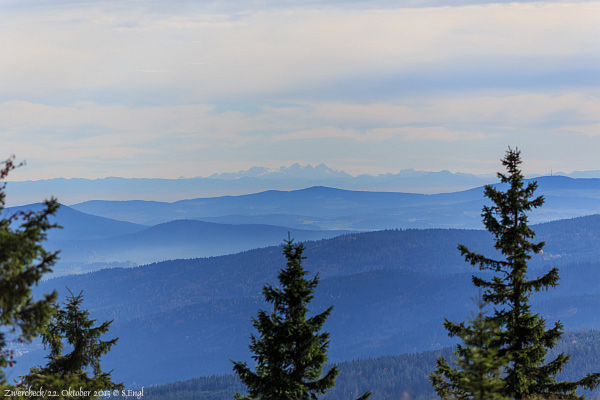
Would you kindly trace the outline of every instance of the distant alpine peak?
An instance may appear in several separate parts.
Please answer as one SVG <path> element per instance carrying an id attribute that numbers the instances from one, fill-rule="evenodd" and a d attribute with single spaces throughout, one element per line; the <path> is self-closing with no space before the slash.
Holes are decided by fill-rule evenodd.
<path id="1" fill-rule="evenodd" d="M 207 178 L 214 179 L 234 180 L 242 178 L 257 178 L 280 179 L 312 179 L 335 178 L 354 178 L 352 176 L 343 171 L 334 170 L 322 163 L 315 166 L 308 164 L 304 166 L 298 163 L 294 163 L 289 167 L 282 166 L 278 169 L 274 169 L 263 167 L 254 166 L 247 170 L 231 173 L 214 173 Z"/>

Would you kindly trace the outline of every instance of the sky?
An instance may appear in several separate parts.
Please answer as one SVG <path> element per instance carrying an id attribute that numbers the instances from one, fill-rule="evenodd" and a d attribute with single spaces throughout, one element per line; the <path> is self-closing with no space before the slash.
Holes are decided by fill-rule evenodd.
<path id="1" fill-rule="evenodd" d="M 62 177 L 102 178 L 109 176 L 148 178 L 194 177 L 248 169 L 253 166 L 276 168 L 294 164 L 324 164 L 354 175 L 396 172 L 402 169 L 480 173 L 495 172 L 508 145 L 521 149 L 526 174 L 600 169 L 600 2 L 553 1 L 498 3 L 482 1 L 319 1 L 223 0 L 217 1 L 155 0 L 135 1 L 1 0 L 0 5 L 0 159 L 14 154 L 28 165 L 13 172 L 12 180 L 32 180 Z"/>

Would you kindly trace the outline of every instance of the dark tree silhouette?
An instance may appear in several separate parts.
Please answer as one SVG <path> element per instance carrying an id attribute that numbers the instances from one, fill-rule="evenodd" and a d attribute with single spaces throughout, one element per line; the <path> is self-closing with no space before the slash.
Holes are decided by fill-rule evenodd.
<path id="1" fill-rule="evenodd" d="M 4 368 L 14 364 L 13 353 L 7 348 L 8 340 L 24 342 L 29 341 L 38 334 L 49 321 L 52 313 L 52 305 L 56 298 L 55 293 L 45 295 L 42 300 L 34 300 L 31 288 L 41 280 L 43 275 L 50 272 L 57 259 L 58 252 L 47 252 L 42 245 L 49 230 L 58 226 L 49 221 L 49 217 L 55 214 L 59 206 L 55 199 L 46 201 L 44 209 L 38 212 L 20 212 L 10 215 L 5 212 L 5 182 L 0 187 L 0 212 L 2 216 L 0 220 L 0 385 L 7 383 Z M 4 181 L 10 172 L 19 165 L 14 164 L 14 156 L 0 163 L 0 181 Z"/>
<path id="2" fill-rule="evenodd" d="M 503 395 L 519 400 L 538 395 L 563 399 L 581 399 L 575 392 L 579 388 L 594 389 L 600 381 L 600 374 L 590 374 L 577 381 L 557 381 L 556 376 L 570 359 L 563 352 L 550 362 L 546 362 L 547 351 L 555 346 L 562 333 L 562 324 L 558 321 L 552 329 L 546 329 L 545 320 L 540 316 L 531 312 L 529 301 L 531 294 L 557 286 L 559 272 L 555 267 L 542 276 L 530 279 L 527 274 L 527 262 L 544 247 L 544 242 L 532 243 L 535 234 L 528 225 L 528 213 L 542 205 L 544 201 L 542 196 L 532 198 L 537 186 L 537 182 L 531 182 L 526 185 L 520 167 L 521 162 L 520 151 L 509 149 L 501 163 L 507 168 L 507 174 L 498 173 L 502 185 L 508 185 L 505 192 L 490 185 L 486 186 L 484 193 L 492 202 L 492 206 L 484 206 L 482 215 L 485 228 L 495 236 L 495 248 L 502 253 L 503 259 L 495 260 L 470 251 L 463 245 L 459 245 L 459 250 L 468 262 L 482 270 L 489 270 L 495 275 L 489 280 L 473 276 L 474 286 L 484 289 L 483 300 L 494 305 L 494 314 L 484 318 L 486 322 L 492 323 L 500 328 L 500 333 L 490 346 L 496 348 L 500 357 L 504 357 L 507 361 L 503 369 Z M 457 375 L 468 374 L 467 370 L 439 368 L 437 372 L 451 383 Z M 456 324 L 446 321 L 445 326 L 451 335 L 461 336 L 465 324 Z M 458 396 L 465 387 L 460 387 L 452 392 Z M 438 380 L 436 388 L 441 388 Z"/>
<path id="3" fill-rule="evenodd" d="M 263 294 L 266 301 L 273 304 L 273 311 L 269 313 L 261 310 L 253 320 L 259 336 L 252 335 L 250 348 L 254 354 L 253 358 L 258 364 L 254 372 L 243 362 L 234 362 L 234 370 L 249 390 L 248 396 L 236 395 L 236 399 L 291 400 L 316 400 L 318 395 L 322 394 L 335 385 L 335 379 L 339 372 L 336 365 L 322 376 L 323 368 L 327 360 L 327 350 L 329 343 L 329 333 L 320 332 L 325 321 L 332 311 L 332 307 L 317 315 L 309 317 L 307 305 L 314 297 L 313 293 L 319 281 L 318 275 L 311 279 L 304 278 L 308 273 L 302 265 L 304 246 L 300 244 L 293 244 L 293 240 L 288 238 L 283 248 L 287 261 L 287 266 L 281 270 L 278 276 L 281 287 L 263 286 Z M 366 393 L 359 399 L 367 399 L 370 393 Z"/>

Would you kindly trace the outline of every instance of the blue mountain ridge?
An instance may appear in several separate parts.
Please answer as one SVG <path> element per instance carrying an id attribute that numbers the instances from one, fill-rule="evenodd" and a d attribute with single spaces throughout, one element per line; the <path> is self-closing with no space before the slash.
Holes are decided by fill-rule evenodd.
<path id="1" fill-rule="evenodd" d="M 223 218 L 230 223 L 236 223 L 234 216 L 244 217 L 246 222 L 250 222 L 249 218 L 259 218 L 262 223 L 272 224 L 266 216 L 303 216 L 309 228 L 364 230 L 399 228 L 431 228 L 440 227 L 482 229 L 479 209 L 486 203 L 482 196 L 483 187 L 458 192 L 427 195 L 410 193 L 355 191 L 323 187 L 311 187 L 306 189 L 287 191 L 272 190 L 248 195 L 202 198 L 178 201 L 173 203 L 129 201 L 95 201 L 76 204 L 72 207 L 82 212 L 136 223 L 153 225 L 176 219 L 210 219 Z M 538 192 L 546 197 L 546 206 L 530 215 L 534 223 L 600 213 L 600 179 L 575 179 L 558 176 L 536 178 L 539 185 Z"/>
<path id="2" fill-rule="evenodd" d="M 97 320 L 115 319 L 109 335 L 120 336 L 120 342 L 106 358 L 105 366 L 115 371 L 114 376 L 130 385 L 147 385 L 230 371 L 229 359 L 249 359 L 248 337 L 253 332 L 251 318 L 259 308 L 268 308 L 260 294 L 263 283 L 274 283 L 277 271 L 285 265 L 280 246 L 274 246 L 230 255 L 198 259 L 176 260 L 127 269 L 118 268 L 48 280 L 39 286 L 37 294 L 57 289 L 64 299 L 65 287 L 84 292 L 86 305 Z M 442 327 L 443 318 L 465 320 L 474 306 L 469 298 L 477 293 L 469 280 L 476 269 L 466 264 L 456 250 L 457 243 L 463 243 L 477 251 L 489 253 L 492 241 L 489 233 L 479 230 L 434 229 L 418 230 L 409 229 L 346 234 L 335 238 L 306 243 L 306 265 L 311 274 L 319 273 L 322 279 L 311 308 L 315 313 L 334 304 L 334 310 L 325 327 L 331 334 L 330 356 L 333 361 L 436 349 L 452 344 Z M 600 232 L 599 215 L 535 225 L 538 239 L 546 241 L 545 252 L 533 258 L 529 269 L 533 275 L 554 266 L 560 266 L 562 279 L 557 290 L 534 296 L 534 308 L 550 322 L 561 319 L 567 329 L 600 328 L 595 306 L 600 294 L 600 272 L 598 239 Z M 18 365 L 27 365 L 44 354 L 38 350 L 20 358 Z"/>

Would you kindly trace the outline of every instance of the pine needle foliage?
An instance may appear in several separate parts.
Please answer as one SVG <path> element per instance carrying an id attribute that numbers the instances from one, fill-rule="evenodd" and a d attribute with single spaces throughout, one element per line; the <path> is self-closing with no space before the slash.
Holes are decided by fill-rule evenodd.
<path id="1" fill-rule="evenodd" d="M 546 329 L 545 319 L 531 311 L 529 300 L 531 294 L 557 286 L 559 278 L 557 269 L 553 268 L 541 277 L 530 279 L 527 273 L 527 264 L 533 254 L 539 253 L 544 246 L 543 242 L 533 243 L 535 234 L 528 224 L 528 213 L 544 204 L 543 196 L 533 197 L 538 185 L 534 182 L 525 183 L 520 167 L 521 161 L 520 152 L 509 148 L 502 162 L 508 173 L 498 173 L 501 183 L 508 186 L 505 192 L 490 185 L 486 186 L 484 193 L 494 205 L 484 206 L 482 215 L 485 228 L 495 236 L 495 247 L 504 256 L 499 261 L 471 251 L 463 244 L 458 247 L 465 260 L 483 271 L 490 271 L 494 274 L 490 280 L 474 276 L 472 280 L 475 286 L 484 290 L 483 301 L 493 304 L 494 314 L 484 318 L 487 322 L 496 324 L 502 332 L 494 342 L 500 356 L 510 361 L 503 367 L 503 395 L 519 400 L 535 397 L 563 399 L 580 399 L 584 397 L 576 394 L 577 388 L 594 389 L 600 381 L 600 373 L 589 374 L 578 381 L 557 381 L 556 377 L 568 362 L 569 356 L 562 353 L 549 362 L 545 362 L 548 349 L 552 349 L 562 334 L 563 325 L 558 321 L 552 329 Z M 458 335 L 463 328 L 463 324 L 454 324 L 447 321 L 445 325 L 451 335 Z M 451 373 L 464 373 L 455 370 Z"/>
<path id="2" fill-rule="evenodd" d="M 23 378 L 24 383 L 34 386 L 38 383 L 44 383 L 48 387 L 51 381 L 61 382 L 61 380 L 76 381 L 82 387 L 89 391 L 101 391 L 111 389 L 123 389 L 123 385 L 112 382 L 110 372 L 103 372 L 101 367 L 100 360 L 116 343 L 118 338 L 105 341 L 100 339 L 103 334 L 107 333 L 112 321 L 106 321 L 95 327 L 95 320 L 89 319 L 89 312 L 81 307 L 83 300 L 82 292 L 75 296 L 71 291 L 63 308 L 56 307 L 53 319 L 41 335 L 44 346 L 50 350 L 47 366 L 40 368 L 32 368 L 29 375 Z M 64 355 L 65 345 L 72 351 Z"/>
<path id="3" fill-rule="evenodd" d="M 104 333 L 109 327 L 104 324 L 95 330 L 88 324 L 87 311 L 80 310 L 81 296 L 73 296 L 67 310 L 58 310 L 56 306 L 56 292 L 48 294 L 37 300 L 33 298 L 32 287 L 40 282 L 44 274 L 51 273 L 59 252 L 49 252 L 43 246 L 49 230 L 60 227 L 49 219 L 57 213 L 59 204 L 55 198 L 45 201 L 42 211 L 22 211 L 7 213 L 5 209 L 6 199 L 5 186 L 3 182 L 0 186 L 0 389 L 14 399 L 41 399 L 50 396 L 60 399 L 88 399 L 91 395 L 79 396 L 68 393 L 63 396 L 62 391 L 69 388 L 83 388 L 89 392 L 106 389 L 111 375 L 103 373 L 95 363 L 96 356 L 107 351 L 115 343 L 95 341 L 96 333 Z M 15 364 L 13 351 L 8 348 L 8 343 L 27 343 L 41 334 L 45 344 L 52 344 L 51 360 L 47 369 L 34 369 L 16 385 L 7 383 L 5 368 Z M 55 342 L 66 325 L 69 332 L 88 332 L 73 341 L 77 334 L 67 336 L 67 342 L 75 346 L 74 354 L 87 354 L 90 358 L 61 356 L 62 348 Z M 4 181 L 12 170 L 22 165 L 14 163 L 14 156 L 0 163 L 0 181 Z M 85 364 L 92 365 L 95 372 L 94 378 L 89 378 L 76 367 Z M 80 371 L 75 373 L 66 373 L 67 370 Z M 63 364 L 66 368 L 58 368 L 58 364 Z M 66 363 L 67 358 L 74 362 Z M 83 352 L 76 350 L 82 348 Z"/>
<path id="4" fill-rule="evenodd" d="M 42 245 L 50 229 L 58 227 L 48 219 L 58 211 L 59 203 L 54 199 L 46 201 L 44 209 L 38 212 L 20 212 L 9 215 L 5 212 L 5 182 L 0 187 L 0 211 L 2 215 L 0 223 L 0 386 L 6 384 L 5 368 L 15 363 L 12 351 L 7 348 L 8 341 L 27 342 L 37 335 L 49 321 L 52 311 L 52 305 L 56 298 L 55 293 L 45 295 L 41 300 L 34 300 L 32 294 L 32 286 L 37 285 L 44 274 L 50 272 L 57 259 L 58 252 L 47 252 Z M 13 157 L 0 163 L 0 181 L 4 181 L 10 172 L 21 164 L 15 164 Z"/>
<path id="5" fill-rule="evenodd" d="M 458 345 L 455 353 L 454 368 L 442 357 L 437 360 L 437 369 L 430 374 L 430 379 L 439 397 L 445 400 L 466 399 L 487 400 L 509 400 L 503 393 L 504 385 L 502 378 L 503 367 L 508 363 L 507 356 L 501 356 L 495 344 L 501 334 L 499 327 L 496 321 L 484 318 L 484 304 L 480 297 L 476 301 L 478 309 L 468 325 L 464 323 L 454 324 L 446 320 L 444 325 L 449 331 L 449 335 L 459 337 L 463 343 Z"/>
<path id="6" fill-rule="evenodd" d="M 307 272 L 302 265 L 304 246 L 300 244 L 294 244 L 292 239 L 288 238 L 283 246 L 283 251 L 287 261 L 287 266 L 278 273 L 279 287 L 264 285 L 262 292 L 266 302 L 274 304 L 272 313 L 261 310 L 252 322 L 260 335 L 251 335 L 250 349 L 255 354 L 251 357 L 257 362 L 254 372 L 243 362 L 234 362 L 234 370 L 248 389 L 248 396 L 236 394 L 237 400 L 315 400 L 335 385 L 335 379 L 339 372 L 335 365 L 323 375 L 323 369 L 327 359 L 327 351 L 329 344 L 329 333 L 320 331 L 332 310 L 332 306 L 320 314 L 309 317 L 308 303 L 314 298 L 314 291 L 320 281 L 318 275 L 311 279 L 306 278 Z M 365 393 L 360 399 L 366 400 L 370 393 Z"/>

